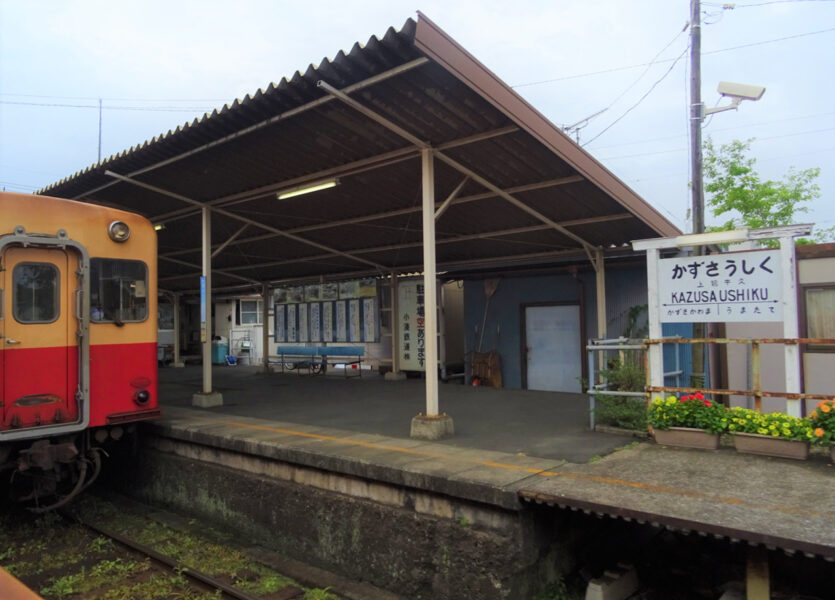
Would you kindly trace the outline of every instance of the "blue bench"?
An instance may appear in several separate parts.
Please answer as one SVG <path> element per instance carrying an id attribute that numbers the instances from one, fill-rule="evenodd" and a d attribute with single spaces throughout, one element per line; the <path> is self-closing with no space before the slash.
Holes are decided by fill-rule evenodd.
<path id="1" fill-rule="evenodd" d="M 356 371 L 358 377 L 362 375 L 362 358 L 364 354 L 364 347 L 360 346 L 278 346 L 276 350 L 278 362 L 281 366 L 282 372 L 286 370 L 296 370 L 300 375 L 304 369 L 310 375 L 326 373 L 328 365 L 344 364 L 344 377 L 349 377 L 349 371 Z"/>

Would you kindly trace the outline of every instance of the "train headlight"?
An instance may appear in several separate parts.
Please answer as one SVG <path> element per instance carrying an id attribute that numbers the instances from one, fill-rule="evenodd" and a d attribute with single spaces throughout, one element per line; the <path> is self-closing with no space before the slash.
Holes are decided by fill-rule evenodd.
<path id="1" fill-rule="evenodd" d="M 148 390 L 143 389 L 136 392 L 134 396 L 135 403 L 139 405 L 143 405 L 147 404 L 150 399 L 150 394 Z"/>
<path id="2" fill-rule="evenodd" d="M 130 236 L 130 229 L 128 225 L 121 221 L 112 221 L 108 227 L 108 234 L 111 240 L 120 243 L 127 241 Z"/>

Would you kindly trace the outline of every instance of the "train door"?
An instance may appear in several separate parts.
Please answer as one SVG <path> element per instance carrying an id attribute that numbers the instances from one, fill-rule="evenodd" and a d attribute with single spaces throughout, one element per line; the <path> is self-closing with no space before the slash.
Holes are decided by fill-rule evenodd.
<path id="1" fill-rule="evenodd" d="M 76 338 L 77 323 L 72 311 L 72 296 L 77 284 L 75 273 L 77 261 L 69 256 L 66 250 L 12 246 L 3 250 L 0 283 L 3 293 L 0 345 L 0 403 L 2 407 L 2 429 L 15 429 L 74 421 L 78 418 L 75 394 L 78 381 L 78 348 Z"/>

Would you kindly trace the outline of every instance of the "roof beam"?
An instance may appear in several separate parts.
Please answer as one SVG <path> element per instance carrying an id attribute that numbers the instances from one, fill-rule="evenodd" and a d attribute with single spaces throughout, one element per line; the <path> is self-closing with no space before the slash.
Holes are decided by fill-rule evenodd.
<path id="1" fill-rule="evenodd" d="M 552 229 L 548 224 L 537 225 L 470 234 L 437 239 L 435 244 L 444 245 L 483 239 L 495 239 L 505 236 L 544 231 Z M 224 268 L 215 268 L 213 271 L 224 274 L 228 274 L 253 268 L 267 268 L 302 262 L 314 262 L 333 258 L 334 254 L 319 254 L 310 256 L 292 258 Z M 421 247 L 422 241 L 402 243 L 351 250 L 355 254 L 370 254 L 387 251 Z M 631 217 L 630 212 L 612 216 L 577 219 L 563 222 L 562 226 L 575 226 L 604 221 L 611 221 Z M 177 276 L 163 278 L 163 280 L 175 280 Z M 182 264 L 191 264 L 184 261 L 176 261 Z"/>
<path id="2" fill-rule="evenodd" d="M 223 205 L 228 206 L 257 199 L 283 189 L 330 177 L 344 177 L 402 162 L 419 156 L 419 151 L 412 146 L 400 149 L 335 167 L 250 190 L 211 200 L 207 202 L 209 206 Z M 439 149 L 451 149 L 520 131 L 516 126 L 507 126 L 501 128 L 450 141 L 438 146 Z M 198 214 L 193 208 L 183 208 L 156 216 L 155 222 L 164 223 Z"/>
<path id="3" fill-rule="evenodd" d="M 491 182 L 460 163 L 444 155 L 442 151 L 436 149 L 432 151 L 436 157 L 495 193 L 518 208 L 544 223 L 549 225 L 564 235 L 579 243 L 593 262 L 594 247 L 585 240 L 562 227 L 551 219 L 502 190 Z M 334 88 L 320 79 L 316 84 L 346 104 L 405 139 L 417 147 L 423 149 L 430 148 L 429 143 L 420 139 L 370 108 L 350 97 L 345 93 Z"/>
<path id="4" fill-rule="evenodd" d="M 301 226 L 285 230 L 290 233 L 302 233 L 358 224 L 421 212 L 421 207 L 409 207 L 385 212 L 339 220 Z M 508 193 L 519 193 L 575 183 L 584 180 L 581 176 L 577 175 L 525 185 L 507 189 Z M 564 227 L 578 226 L 631 218 L 633 214 L 624 212 L 611 215 L 605 215 L 561 222 L 558 223 Z M 450 205 L 457 205 L 491 198 L 496 196 L 495 192 L 490 191 L 457 198 L 451 200 Z M 243 244 L 275 238 L 277 234 L 264 234 L 234 241 L 233 245 Z M 167 252 L 164 256 L 174 256 L 196 252 L 198 248 Z"/>
<path id="5" fill-rule="evenodd" d="M 418 148 L 429 148 L 430 144 L 426 141 L 420 139 L 383 116 L 350 97 L 345 91 L 341 91 L 335 88 L 323 80 L 319 80 L 316 85 L 344 103 L 352 107 L 357 111 L 385 127 L 408 141 Z"/>
<path id="6" fill-rule="evenodd" d="M 434 154 L 438 159 L 473 179 L 475 181 L 493 192 L 515 206 L 556 230 L 564 235 L 577 242 L 588 252 L 594 250 L 594 246 L 579 236 L 569 231 L 564 227 L 516 198 L 498 187 L 488 180 L 451 158 L 436 150 Z"/>
<path id="7" fill-rule="evenodd" d="M 327 95 L 264 120 L 248 127 L 175 156 L 129 173 L 128 177 L 134 177 L 168 165 L 206 150 L 236 139 L 253 132 L 322 105 L 333 100 L 333 96 Z M 403 64 L 361 81 L 346 87 L 343 91 L 350 93 L 364 88 L 401 74 L 405 72 L 428 63 L 429 59 L 422 57 Z M 89 196 L 113 185 L 113 182 L 98 187 L 73 198 L 77 200 L 84 196 Z M 201 122 L 206 119 L 205 115 Z"/>
<path id="8" fill-rule="evenodd" d="M 202 274 L 202 266 L 189 262 L 169 257 L 159 256 L 158 259 L 198 269 L 193 273 L 181 274 L 174 276 L 163 278 L 165 280 L 171 280 L 180 279 L 183 277 Z M 260 281 L 231 273 L 223 273 L 224 275 L 247 282 L 260 285 Z M 220 272 L 219 270 L 213 269 L 214 272 Z"/>
<path id="9" fill-rule="evenodd" d="M 218 214 L 240 221 L 249 225 L 253 225 L 300 243 L 305 244 L 357 261 L 379 269 L 383 269 L 381 265 L 353 255 L 304 238 L 300 236 L 289 233 L 268 225 L 216 207 L 210 209 Z M 119 180 L 127 182 L 160 194 L 175 198 L 194 205 L 203 206 L 200 202 L 161 188 L 107 171 L 107 174 Z"/>

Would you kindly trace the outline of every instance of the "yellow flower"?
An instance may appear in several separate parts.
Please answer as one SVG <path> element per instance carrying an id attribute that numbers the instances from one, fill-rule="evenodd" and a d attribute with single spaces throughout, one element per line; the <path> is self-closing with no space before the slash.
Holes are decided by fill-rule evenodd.
<path id="1" fill-rule="evenodd" d="M 818 416 L 816 411 L 812 411 L 809 416 L 813 419 L 816 419 Z"/>
<path id="2" fill-rule="evenodd" d="M 822 428 L 816 428 L 814 431 L 814 435 L 819 438 L 823 436 L 825 432 L 824 431 Z"/>

